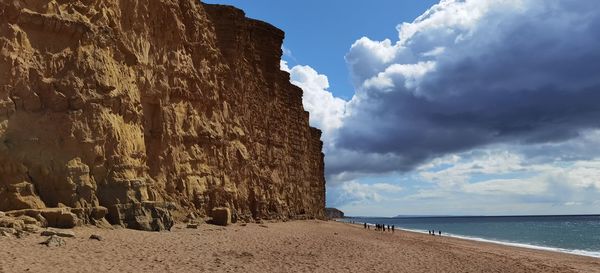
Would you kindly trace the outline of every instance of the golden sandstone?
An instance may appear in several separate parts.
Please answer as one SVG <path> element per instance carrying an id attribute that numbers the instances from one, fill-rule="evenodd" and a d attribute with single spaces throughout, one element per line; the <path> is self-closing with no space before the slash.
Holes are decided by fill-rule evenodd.
<path id="1" fill-rule="evenodd" d="M 266 23 L 246 18 L 242 11 L 229 6 L 209 5 L 192 0 L 140 0 L 18 1 L 0 0 L 0 211 L 15 217 L 23 215 L 58 226 L 111 223 L 144 230 L 169 229 L 174 220 L 181 220 L 191 212 L 207 217 L 215 207 L 230 208 L 232 221 L 249 221 L 260 219 L 324 218 L 325 188 L 322 147 L 319 130 L 309 127 L 308 114 L 302 107 L 302 90 L 289 83 L 289 74 L 278 69 L 284 32 Z"/>

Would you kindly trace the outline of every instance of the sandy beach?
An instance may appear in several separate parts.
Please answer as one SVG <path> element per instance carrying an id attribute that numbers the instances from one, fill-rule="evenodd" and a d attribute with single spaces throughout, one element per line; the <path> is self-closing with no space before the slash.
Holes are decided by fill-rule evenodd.
<path id="1" fill-rule="evenodd" d="M 37 244 L 45 239 L 37 235 L 30 235 L 22 239 L 10 238 L 0 238 L 0 272 L 414 272 L 562 272 L 600 272 L 600 259 L 478 242 L 399 231 L 393 234 L 364 229 L 360 226 L 330 221 L 294 221 L 279 223 L 251 224 L 244 225 L 236 224 L 226 227 L 221 227 L 203 224 L 196 229 L 188 229 L 181 225 L 176 226 L 171 232 L 154 233 L 122 229 L 110 230 L 85 227 L 75 229 L 76 238 L 66 238 L 67 246 L 52 248 Z M 103 241 L 89 240 L 91 233 L 103 236 Z"/>

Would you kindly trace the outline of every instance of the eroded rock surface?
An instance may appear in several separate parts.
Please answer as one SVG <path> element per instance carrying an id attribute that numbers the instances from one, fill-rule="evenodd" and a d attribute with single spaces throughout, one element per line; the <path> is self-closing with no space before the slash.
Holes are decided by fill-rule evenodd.
<path id="1" fill-rule="evenodd" d="M 243 12 L 232 7 L 204 4 L 191 0 L 108 0 L 50 1 L 0 0 L 0 211 L 19 211 L 30 217 L 42 216 L 52 227 L 52 221 L 67 223 L 92 223 L 106 219 L 112 223 L 140 229 L 169 229 L 172 213 L 176 218 L 191 212 L 206 216 L 214 207 L 229 207 L 235 220 L 324 217 L 324 186 L 322 144 L 319 131 L 308 126 L 308 113 L 302 109 L 302 91 L 289 83 L 289 75 L 279 69 L 283 32 L 266 23 L 246 18 Z"/>
<path id="2" fill-rule="evenodd" d="M 337 219 L 344 218 L 344 212 L 336 208 L 325 208 L 325 211 L 327 218 L 332 219 Z"/>

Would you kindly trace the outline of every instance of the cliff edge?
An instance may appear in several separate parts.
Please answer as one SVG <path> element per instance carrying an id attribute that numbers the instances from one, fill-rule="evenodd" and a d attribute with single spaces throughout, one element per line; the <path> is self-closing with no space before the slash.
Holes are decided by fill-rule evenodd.
<path id="1" fill-rule="evenodd" d="M 289 83 L 289 74 L 279 69 L 284 33 L 270 24 L 246 18 L 242 11 L 229 6 L 209 5 L 191 0 L 142 0 L 14 1 L 0 0 L 0 209 L 8 214 L 47 218 L 48 225 L 63 226 L 108 222 L 136 229 L 158 230 L 171 228 L 173 218 L 180 219 L 189 213 L 208 215 L 214 207 L 229 207 L 235 220 L 248 221 L 259 219 L 324 218 L 325 186 L 322 147 L 319 130 L 309 127 L 308 114 L 302 107 L 302 90 Z"/>
<path id="2" fill-rule="evenodd" d="M 340 219 L 345 217 L 344 212 L 336 208 L 325 208 L 326 216 L 329 219 Z"/>

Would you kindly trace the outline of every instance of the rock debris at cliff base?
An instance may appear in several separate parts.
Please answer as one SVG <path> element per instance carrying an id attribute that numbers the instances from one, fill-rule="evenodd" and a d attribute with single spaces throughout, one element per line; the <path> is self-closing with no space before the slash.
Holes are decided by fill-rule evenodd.
<path id="1" fill-rule="evenodd" d="M 278 69 L 284 32 L 266 23 L 246 18 L 242 11 L 229 6 L 209 5 L 190 0 L 143 0 L 17 1 L 0 0 L 0 211 L 10 211 L 14 214 L 41 216 L 53 213 L 79 224 L 93 224 L 107 220 L 111 223 L 144 230 L 168 229 L 174 220 L 193 212 L 205 216 L 215 207 L 230 207 L 233 220 L 309 218 L 324 216 L 325 188 L 322 147 L 319 130 L 308 126 L 308 113 L 302 108 L 302 91 L 289 83 L 289 74 Z"/>

